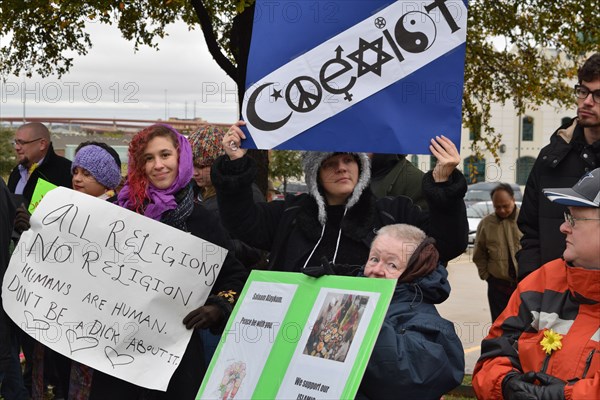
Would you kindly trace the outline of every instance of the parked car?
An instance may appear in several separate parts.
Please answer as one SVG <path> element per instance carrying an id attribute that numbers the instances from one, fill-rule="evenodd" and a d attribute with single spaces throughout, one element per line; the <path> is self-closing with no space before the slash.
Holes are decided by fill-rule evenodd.
<path id="1" fill-rule="evenodd" d="M 303 193 L 307 193 L 308 189 L 305 183 L 301 182 L 288 182 L 286 186 L 286 193 L 297 194 Z"/>
<path id="2" fill-rule="evenodd" d="M 485 201 L 474 203 L 467 207 L 466 212 L 468 221 L 469 229 L 468 242 L 469 246 L 473 246 L 476 238 L 476 232 L 479 224 L 484 217 L 494 212 L 493 202 L 491 201 Z M 515 201 L 517 207 L 521 208 L 521 201 Z"/>
<path id="3" fill-rule="evenodd" d="M 490 201 L 491 199 L 490 193 L 500 182 L 481 182 L 469 185 L 464 199 L 465 203 L 467 207 L 474 203 L 481 202 Z M 515 184 L 510 184 L 510 185 L 514 192 L 514 196 L 516 201 L 522 201 L 522 193 L 519 185 Z"/>

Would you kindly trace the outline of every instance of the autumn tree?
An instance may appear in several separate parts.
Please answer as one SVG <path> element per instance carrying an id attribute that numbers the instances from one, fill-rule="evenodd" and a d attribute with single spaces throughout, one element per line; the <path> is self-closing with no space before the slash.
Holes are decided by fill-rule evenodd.
<path id="1" fill-rule="evenodd" d="M 7 178 L 10 172 L 15 165 L 16 161 L 15 153 L 12 144 L 13 137 L 14 135 L 14 131 L 6 128 L 0 127 L 0 176 Z"/>
<path id="2" fill-rule="evenodd" d="M 469 7 L 463 107 L 463 125 L 477 134 L 471 146 L 476 155 L 482 149 L 489 149 L 496 157 L 501 138 L 489 124 L 491 103 L 513 101 L 518 113 L 523 113 L 526 107 L 535 107 L 545 103 L 555 102 L 562 106 L 573 104 L 572 91 L 564 81 L 576 76 L 576 69 L 591 51 L 597 51 L 600 38 L 600 17 L 596 0 L 510 0 L 498 1 L 470 0 Z M 134 48 L 144 45 L 156 47 L 155 38 L 164 36 L 167 25 L 181 19 L 192 28 L 200 25 L 210 51 L 218 65 L 237 83 L 240 97 L 244 89 L 246 65 L 253 21 L 254 0 L 181 0 L 130 2 L 107 0 L 90 2 L 47 0 L 2 0 L 0 20 L 0 71 L 3 76 L 24 72 L 30 76 L 34 71 L 42 76 L 67 73 L 73 62 L 72 54 L 85 55 L 92 44 L 86 30 L 86 21 L 117 25 L 126 39 L 134 42 Z M 504 40 L 505 46 L 499 49 L 491 41 L 495 38 Z"/>
<path id="3" fill-rule="evenodd" d="M 281 180 L 283 183 L 283 192 L 287 192 L 287 185 L 289 178 L 301 179 L 303 175 L 303 170 L 301 162 L 301 151 L 272 150 L 270 154 L 271 154 L 269 165 L 269 176 L 272 178 Z"/>

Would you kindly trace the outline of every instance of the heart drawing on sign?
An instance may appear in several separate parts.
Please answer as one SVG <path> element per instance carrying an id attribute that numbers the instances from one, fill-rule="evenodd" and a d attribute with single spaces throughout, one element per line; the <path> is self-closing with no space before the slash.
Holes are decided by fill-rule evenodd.
<path id="1" fill-rule="evenodd" d="M 36 319 L 31 312 L 27 311 L 24 311 L 25 321 L 26 319 L 26 325 L 27 329 L 48 330 L 50 326 L 50 324 L 46 321 L 40 319 Z"/>
<path id="2" fill-rule="evenodd" d="M 90 336 L 78 336 L 76 332 L 69 328 L 66 332 L 66 336 L 69 343 L 71 354 L 77 351 L 82 350 L 93 348 L 97 347 L 99 343 L 98 339 Z"/>
<path id="3" fill-rule="evenodd" d="M 109 346 L 106 346 L 104 351 L 106 356 L 114 368 L 116 366 L 121 365 L 125 365 L 133 363 L 134 357 L 130 355 L 126 354 L 120 354 L 113 348 Z"/>

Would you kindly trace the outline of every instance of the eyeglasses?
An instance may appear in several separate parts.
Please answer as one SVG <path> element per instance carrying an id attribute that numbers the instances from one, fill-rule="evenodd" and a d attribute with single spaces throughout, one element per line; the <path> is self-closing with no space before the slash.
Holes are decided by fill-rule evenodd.
<path id="1" fill-rule="evenodd" d="M 28 141 L 20 140 L 13 140 L 13 146 L 16 147 L 17 145 L 22 146 L 44 139 L 42 138 L 39 138 Z"/>
<path id="2" fill-rule="evenodd" d="M 580 99 L 584 100 L 585 99 L 591 94 L 594 102 L 600 104 L 600 89 L 598 90 L 592 91 L 588 88 L 586 86 L 577 84 L 574 88 L 575 95 Z"/>
<path id="3" fill-rule="evenodd" d="M 570 212 L 564 212 L 564 217 L 565 221 L 569 223 L 570 226 L 573 227 L 575 226 L 575 221 L 583 221 L 596 220 L 600 220 L 600 218 L 574 218 Z"/>

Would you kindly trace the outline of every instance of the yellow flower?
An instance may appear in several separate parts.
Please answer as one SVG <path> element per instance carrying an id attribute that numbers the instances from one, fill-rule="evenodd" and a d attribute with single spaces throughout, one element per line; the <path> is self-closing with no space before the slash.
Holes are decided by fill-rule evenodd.
<path id="1" fill-rule="evenodd" d="M 237 292 L 230 290 L 226 291 L 222 291 L 217 294 L 217 296 L 223 297 L 226 300 L 231 304 L 233 304 L 235 301 L 235 297 L 236 299 Z"/>
<path id="2" fill-rule="evenodd" d="M 35 170 L 38 166 L 38 165 L 39 164 L 34 162 L 30 167 L 28 170 L 28 174 L 31 175 Z"/>
<path id="3" fill-rule="evenodd" d="M 562 347 L 562 335 L 558 334 L 551 329 L 544 331 L 544 338 L 539 342 L 546 354 L 550 355 L 552 351 L 556 350 L 560 350 Z"/>

